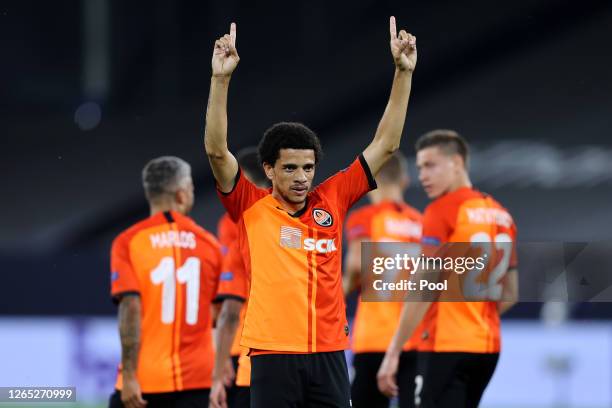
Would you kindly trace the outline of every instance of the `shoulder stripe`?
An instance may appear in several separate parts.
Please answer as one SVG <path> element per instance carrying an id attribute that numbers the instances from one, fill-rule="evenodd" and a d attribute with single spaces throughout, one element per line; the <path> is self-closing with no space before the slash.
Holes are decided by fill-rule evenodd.
<path id="1" fill-rule="evenodd" d="M 367 177 L 369 186 L 371 190 L 373 190 L 377 188 L 377 184 L 371 172 L 371 170 L 368 164 L 363 155 L 364 154 L 360 154 L 359 156 L 359 160 L 361 165 L 365 172 Z"/>
<path id="2" fill-rule="evenodd" d="M 224 192 L 220 190 L 219 189 L 217 184 L 217 189 L 219 192 L 220 193 L 225 196 L 230 195 L 235 189 L 238 184 L 239 178 L 240 180 L 241 172 L 242 172 L 240 167 L 238 167 L 238 170 L 234 180 L 234 183 L 230 191 L 228 192 Z"/>

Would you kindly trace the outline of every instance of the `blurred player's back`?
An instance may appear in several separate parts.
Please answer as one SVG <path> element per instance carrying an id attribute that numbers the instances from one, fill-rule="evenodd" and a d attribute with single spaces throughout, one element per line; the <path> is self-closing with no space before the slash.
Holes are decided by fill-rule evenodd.
<path id="1" fill-rule="evenodd" d="M 189 164 L 177 157 L 165 156 L 150 161 L 143 170 L 143 185 L 150 208 L 151 216 L 122 232 L 113 242 L 111 253 L 111 293 L 115 301 L 119 303 L 119 331 L 122 349 L 122 363 L 118 372 L 116 391 L 110 398 L 110 408 L 151 406 L 168 408 L 191 405 L 208 406 L 214 360 L 214 352 L 212 338 L 211 303 L 216 293 L 222 262 L 220 246 L 215 237 L 196 224 L 188 215 L 194 203 L 194 188 Z"/>
<path id="2" fill-rule="evenodd" d="M 140 293 L 142 305 L 141 341 L 138 374 L 142 391 L 146 393 L 170 392 L 188 389 L 210 387 L 214 351 L 212 346 L 210 304 L 216 291 L 219 259 L 219 249 L 215 238 L 196 224 L 193 220 L 176 212 L 166 212 L 157 214 L 132 226 L 118 237 L 113 246 L 113 257 L 114 263 L 112 289 L 113 296 L 120 296 L 130 292 Z M 122 375 L 118 374 L 117 389 L 122 389 Z"/>
<path id="3" fill-rule="evenodd" d="M 421 233 L 421 214 L 415 209 L 404 203 L 397 203 L 389 201 L 385 201 L 365 206 L 354 212 L 347 221 L 347 233 L 349 242 L 358 238 L 373 242 L 408 242 L 419 243 Z M 352 349 L 354 353 L 377 352 L 384 353 L 394 333 L 402 308 L 402 302 L 362 302 L 360 297 L 356 310 L 352 340 Z M 413 348 L 412 340 L 406 346 L 406 350 Z"/>
<path id="4" fill-rule="evenodd" d="M 396 152 L 381 169 L 376 178 L 378 188 L 367 195 L 372 203 L 353 211 L 347 219 L 346 230 L 348 249 L 344 266 L 345 272 L 345 294 L 357 288 L 361 274 L 361 242 L 393 242 L 414 243 L 417 249 L 421 236 L 421 214 L 415 209 L 404 202 L 403 194 L 409 183 L 408 169 L 406 159 L 400 152 Z M 363 302 L 360 295 L 354 320 L 351 348 L 355 354 L 353 362 L 355 374 L 351 389 L 353 407 L 386 408 L 389 404 L 389 399 L 378 391 L 376 384 L 376 374 L 399 321 L 403 304 L 399 302 L 379 301 Z M 418 330 L 404 345 L 398 377 L 407 378 L 410 382 L 414 376 L 415 354 L 409 350 L 415 350 L 420 336 Z M 400 395 L 400 407 L 412 407 L 413 396 L 410 389 Z"/>
<path id="5" fill-rule="evenodd" d="M 484 257 L 486 266 L 462 272 L 456 271 L 450 273 L 449 279 L 459 291 L 443 293 L 439 301 L 431 304 L 422 322 L 423 331 L 422 342 L 418 345 L 420 363 L 415 400 L 423 406 L 452 407 L 476 407 L 496 367 L 501 345 L 499 315 L 513 304 L 503 297 L 505 290 L 514 300 L 516 288 L 516 228 L 509 212 L 491 197 L 472 188 L 468 173 L 468 146 L 466 141 L 454 131 L 441 130 L 428 133 L 417 141 L 417 163 L 421 183 L 432 202 L 424 211 L 422 240 L 425 254 L 436 248 L 450 248 L 446 243 L 457 243 L 454 248 L 461 247 L 479 251 Z"/>
<path id="6" fill-rule="evenodd" d="M 516 238 L 516 230 L 510 214 L 496 201 L 491 197 L 471 188 L 466 187 L 447 194 L 433 202 L 425 211 L 424 241 L 431 243 L 437 241 L 441 243 L 480 243 L 493 246 L 501 242 L 514 242 Z M 441 301 L 432 304 L 425 317 L 426 335 L 419 346 L 419 351 L 490 353 L 498 353 L 500 349 L 500 327 L 497 301 L 501 300 L 501 288 L 498 294 L 495 286 L 500 284 L 495 280 L 494 287 L 487 287 L 487 293 L 481 294 L 491 301 L 473 302 Z M 509 266 L 513 267 L 516 262 L 511 251 L 504 251 L 498 259 L 492 259 L 480 277 L 469 272 L 463 281 L 463 289 L 468 290 L 468 284 L 479 285 L 483 277 L 501 280 Z M 488 255 L 492 253 L 490 248 Z"/>

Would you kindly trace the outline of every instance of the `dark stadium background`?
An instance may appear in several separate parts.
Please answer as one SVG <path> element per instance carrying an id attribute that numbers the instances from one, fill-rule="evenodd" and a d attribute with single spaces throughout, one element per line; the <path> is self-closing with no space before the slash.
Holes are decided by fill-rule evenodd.
<path id="1" fill-rule="evenodd" d="M 393 71 L 388 44 L 388 15 L 396 15 L 399 26 L 418 36 L 419 57 L 401 149 L 412 159 L 414 138 L 433 128 L 455 128 L 473 144 L 472 178 L 478 188 L 494 195 L 514 214 L 521 241 L 581 242 L 612 239 L 612 199 L 612 1 L 418 1 L 288 2 L 206 1 L 196 2 L 95 0 L 47 2 L 4 0 L 0 5 L 0 105 L 2 195 L 0 216 L 1 316 L 75 316 L 112 315 L 116 311 L 109 298 L 109 251 L 112 238 L 121 230 L 149 214 L 140 183 L 140 171 L 148 159 L 165 154 L 177 155 L 192 163 L 197 192 L 194 219 L 213 231 L 222 210 L 203 148 L 203 131 L 213 41 L 228 30 L 230 21 L 238 22 L 237 48 L 242 59 L 229 87 L 229 144 L 234 151 L 257 142 L 268 125 L 281 120 L 302 121 L 319 133 L 326 153 L 317 175 L 318 181 L 349 163 L 370 141 L 386 102 Z M 570 315 L 575 319 L 612 318 L 610 304 L 573 304 Z M 509 313 L 508 318 L 540 318 L 541 304 L 524 302 Z M 415 178 L 406 198 L 421 210 L 427 202 Z"/>

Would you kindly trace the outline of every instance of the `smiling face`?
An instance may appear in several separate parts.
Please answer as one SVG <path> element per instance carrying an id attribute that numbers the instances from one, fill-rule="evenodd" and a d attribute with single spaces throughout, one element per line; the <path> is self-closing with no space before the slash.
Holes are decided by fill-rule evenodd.
<path id="1" fill-rule="evenodd" d="M 311 149 L 289 149 L 280 149 L 278 158 L 273 166 L 268 163 L 264 163 L 264 167 L 267 177 L 271 180 L 273 187 L 273 192 L 277 194 L 285 203 L 292 207 L 298 207 L 305 203 L 308 192 L 312 186 L 312 182 L 315 174 L 315 152 Z"/>
<path id="2" fill-rule="evenodd" d="M 462 175 L 465 171 L 462 158 L 457 154 L 451 154 L 445 153 L 438 145 L 420 149 L 417 153 L 416 163 L 419 175 L 419 179 L 427 195 L 430 199 L 434 199 L 454 189 L 460 182 Z"/>

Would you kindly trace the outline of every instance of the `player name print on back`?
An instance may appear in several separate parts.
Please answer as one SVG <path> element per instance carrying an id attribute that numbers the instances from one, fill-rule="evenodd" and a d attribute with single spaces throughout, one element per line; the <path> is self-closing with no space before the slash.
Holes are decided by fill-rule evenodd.
<path id="1" fill-rule="evenodd" d="M 164 231 L 152 234 L 149 236 L 151 243 L 153 249 L 175 247 L 181 248 L 196 249 L 196 242 L 195 233 L 188 231 L 176 231 Z"/>
<path id="2" fill-rule="evenodd" d="M 421 236 L 422 228 L 421 224 L 417 222 L 407 219 L 400 219 L 389 217 L 384 219 L 384 225 L 385 231 L 387 235 L 396 236 L 403 238 L 418 238 Z"/>

